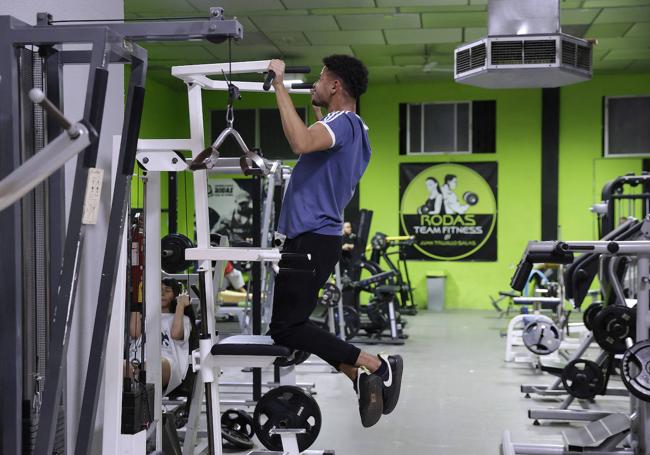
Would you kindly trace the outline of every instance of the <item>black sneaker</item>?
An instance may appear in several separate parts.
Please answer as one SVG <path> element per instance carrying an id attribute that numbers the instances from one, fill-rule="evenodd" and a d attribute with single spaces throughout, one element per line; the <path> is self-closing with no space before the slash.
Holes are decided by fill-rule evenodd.
<path id="1" fill-rule="evenodd" d="M 400 394 L 402 374 L 403 372 L 403 358 L 399 355 L 392 355 L 388 356 L 384 354 L 379 354 L 379 357 L 388 364 L 388 380 L 382 381 L 383 414 L 390 414 L 395 408 L 398 402 Z"/>
<path id="2" fill-rule="evenodd" d="M 357 394 L 359 405 L 359 409 L 362 425 L 367 428 L 376 424 L 382 416 L 383 406 L 382 380 L 377 375 L 371 374 L 360 368 L 356 379 L 354 382 L 354 389 Z"/>

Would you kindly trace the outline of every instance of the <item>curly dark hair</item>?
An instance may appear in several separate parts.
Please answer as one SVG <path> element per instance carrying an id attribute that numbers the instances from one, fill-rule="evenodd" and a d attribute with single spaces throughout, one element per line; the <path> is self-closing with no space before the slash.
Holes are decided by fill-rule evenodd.
<path id="1" fill-rule="evenodd" d="M 358 99 L 367 90 L 368 80 L 368 71 L 365 65 L 358 59 L 354 57 L 346 55 L 331 55 L 323 58 L 323 64 L 333 73 L 342 80 L 345 89 L 353 98 Z"/>

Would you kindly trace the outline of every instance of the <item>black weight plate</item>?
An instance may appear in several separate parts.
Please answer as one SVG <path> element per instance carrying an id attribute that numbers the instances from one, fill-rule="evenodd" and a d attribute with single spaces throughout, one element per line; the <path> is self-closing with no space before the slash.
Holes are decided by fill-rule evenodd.
<path id="1" fill-rule="evenodd" d="M 223 439 L 238 449 L 247 450 L 253 448 L 254 444 L 252 440 L 246 435 L 237 431 L 230 429 L 226 427 L 222 427 L 221 431 Z"/>
<path id="2" fill-rule="evenodd" d="M 182 234 L 175 233 L 173 234 L 169 234 L 161 239 L 161 266 L 164 271 L 171 274 L 175 273 L 179 273 L 191 266 L 192 262 L 185 259 L 185 250 L 194 246 L 191 240 Z"/>
<path id="3" fill-rule="evenodd" d="M 221 422 L 222 428 L 224 427 L 244 434 L 250 438 L 252 438 L 254 434 L 253 427 L 253 419 L 246 411 L 235 409 L 229 409 L 223 413 L 221 417 Z"/>
<path id="4" fill-rule="evenodd" d="M 561 379 L 565 389 L 573 396 L 580 399 L 592 399 L 597 395 L 603 393 L 606 385 L 606 378 L 604 373 L 599 365 L 593 361 L 582 359 L 577 359 L 568 363 L 564 368 L 562 372 Z"/>
<path id="5" fill-rule="evenodd" d="M 380 302 L 374 299 L 368 303 L 366 307 L 367 315 L 369 319 L 372 326 L 365 330 L 375 331 L 378 333 L 380 333 L 387 328 L 389 324 L 385 309 L 381 307 L 385 305 L 384 302 Z"/>
<path id="6" fill-rule="evenodd" d="M 594 338 L 602 349 L 608 352 L 618 354 L 624 353 L 627 348 L 626 341 L 628 337 L 635 339 L 636 319 L 636 313 L 635 309 L 630 308 L 619 305 L 611 305 L 604 308 L 594 317 L 592 327 Z"/>
<path id="7" fill-rule="evenodd" d="M 587 307 L 583 314 L 583 321 L 585 326 L 588 330 L 592 330 L 593 324 L 594 319 L 598 313 L 602 310 L 603 306 L 601 303 L 593 303 Z"/>
<path id="8" fill-rule="evenodd" d="M 281 386 L 271 390 L 262 396 L 255 407 L 253 418 L 253 427 L 256 435 L 262 444 L 269 450 L 282 451 L 281 436 L 268 434 L 271 429 L 305 429 L 306 433 L 296 434 L 298 447 L 301 452 L 309 448 L 315 441 L 320 431 L 322 420 L 320 410 L 315 400 L 300 388 L 295 386 Z"/>
<path id="9" fill-rule="evenodd" d="M 625 353 L 621 361 L 621 376 L 624 384 L 631 393 L 642 401 L 650 402 L 650 341 L 646 340 L 637 343 L 630 347 Z"/>
<path id="10" fill-rule="evenodd" d="M 333 302 L 331 288 L 335 286 L 331 283 L 326 283 L 323 288 L 323 290 L 319 299 L 319 303 L 327 307 L 332 306 L 333 306 Z"/>
<path id="11" fill-rule="evenodd" d="M 553 353 L 559 348 L 561 341 L 560 332 L 556 325 L 545 321 L 533 321 L 526 325 L 522 333 L 522 340 L 528 349 L 535 354 L 540 355 L 547 355 Z"/>
<path id="12" fill-rule="evenodd" d="M 326 283 L 323 289 L 323 292 L 320 299 L 320 303 L 328 307 L 336 307 L 341 297 L 341 292 L 335 284 L 331 283 Z"/>
<path id="13" fill-rule="evenodd" d="M 356 309 L 348 305 L 343 305 L 343 311 L 345 327 L 345 340 L 349 340 L 355 337 L 360 329 L 361 325 L 360 317 Z M 336 336 L 340 336 L 339 314 L 338 309 L 334 309 L 334 319 L 335 325 L 334 329 Z M 326 330 L 330 330 L 329 325 Z"/>

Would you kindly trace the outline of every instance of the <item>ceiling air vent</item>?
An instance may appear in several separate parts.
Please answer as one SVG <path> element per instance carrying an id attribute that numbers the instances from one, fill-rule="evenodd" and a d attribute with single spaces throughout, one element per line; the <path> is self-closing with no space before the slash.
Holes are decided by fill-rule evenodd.
<path id="1" fill-rule="evenodd" d="M 467 48 L 457 54 L 456 63 L 456 73 L 459 74 L 478 68 L 485 66 L 486 62 L 486 49 L 484 43 L 481 43 L 475 46 Z"/>
<path id="2" fill-rule="evenodd" d="M 455 50 L 455 78 L 456 82 L 488 88 L 513 88 L 556 87 L 589 80 L 592 73 L 592 46 L 588 41 L 562 33 L 560 28 L 559 13 L 559 0 L 488 0 L 488 36 L 480 40 L 460 46 Z"/>

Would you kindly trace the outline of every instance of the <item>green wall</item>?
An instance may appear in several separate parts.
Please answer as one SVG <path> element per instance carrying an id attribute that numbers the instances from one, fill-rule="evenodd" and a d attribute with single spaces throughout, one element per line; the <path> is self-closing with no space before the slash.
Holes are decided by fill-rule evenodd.
<path id="1" fill-rule="evenodd" d="M 452 83 L 429 84 L 389 85 L 372 86 L 363 100 L 362 114 L 370 129 L 369 133 L 373 149 L 373 156 L 360 190 L 360 205 L 374 211 L 371 232 L 381 231 L 393 236 L 398 234 L 398 183 L 400 162 L 498 161 L 498 262 L 445 262 L 411 261 L 409 265 L 418 304 L 426 304 L 426 290 L 425 275 L 427 271 L 443 271 L 447 273 L 446 308 L 485 308 L 489 306 L 488 294 L 506 288 L 512 265 L 517 261 L 527 240 L 540 236 L 540 184 L 539 165 L 541 157 L 541 96 L 538 90 L 489 91 Z M 399 156 L 398 151 L 398 106 L 401 102 L 457 101 L 495 99 L 497 107 L 497 129 L 496 134 L 497 154 L 459 155 Z"/>
<path id="2" fill-rule="evenodd" d="M 498 197 L 498 260 L 494 262 L 409 262 L 417 303 L 426 305 L 426 271 L 444 271 L 447 275 L 447 308 L 490 308 L 489 296 L 508 288 L 509 279 L 529 239 L 539 239 L 541 230 L 541 188 L 544 183 L 541 173 L 541 90 L 485 90 L 447 82 L 405 84 L 371 84 L 367 94 L 362 98 L 362 116 L 368 125 L 373 154 L 369 167 L 360 184 L 360 206 L 374 211 L 371 232 L 380 231 L 392 235 L 398 234 L 398 183 L 400 162 L 498 161 L 499 166 Z M 602 97 L 608 95 L 649 94 L 648 75 L 629 76 L 600 76 L 589 82 L 561 89 L 559 205 L 560 237 L 566 239 L 593 239 L 596 235 L 595 217 L 589 211 L 589 207 L 599 200 L 600 189 L 605 182 L 619 175 L 641 170 L 641 159 L 602 159 L 601 135 Z M 454 101 L 495 99 L 497 103 L 496 154 L 466 155 L 431 155 L 422 157 L 402 156 L 398 155 L 398 104 L 406 102 Z M 149 80 L 141 138 L 186 137 L 189 133 L 185 87 L 179 81 L 177 89 L 173 84 L 159 84 Z M 188 193 L 185 197 L 182 176 L 179 181 L 179 231 L 184 232 L 186 199 L 190 227 L 193 214 L 191 179 L 187 181 Z M 211 109 L 224 109 L 225 94 L 218 92 L 204 92 L 204 112 L 207 138 L 212 137 L 209 130 L 209 113 Z M 243 93 L 243 99 L 236 103 L 236 107 L 271 107 L 276 104 L 273 94 Z M 308 96 L 294 96 L 296 105 L 308 105 Z"/>
<path id="3" fill-rule="evenodd" d="M 189 138 L 189 130 L 187 96 L 184 90 L 184 85 L 178 80 L 178 88 L 168 83 L 161 83 L 157 78 L 148 77 L 146 84 L 144 107 L 139 138 L 146 139 Z M 178 174 L 179 202 L 182 206 L 178 214 L 178 231 L 187 235 L 185 227 L 186 214 L 184 201 L 186 196 L 182 192 L 185 185 L 191 189 L 192 185 L 191 175 L 187 173 Z M 131 199 L 132 207 L 143 207 L 144 192 L 142 179 L 143 171 L 136 162 L 132 184 L 132 195 Z M 161 206 L 163 210 L 161 218 L 162 235 L 167 235 L 168 220 L 166 211 L 168 207 L 168 180 L 167 173 L 161 173 Z M 193 204 L 187 212 L 188 227 L 191 232 L 193 223 Z M 191 203 L 191 197 L 187 199 Z"/>
<path id="4" fill-rule="evenodd" d="M 561 124 L 560 135 L 559 212 L 560 238 L 568 240 L 597 238 L 596 218 L 586 210 L 593 204 L 600 201 L 600 193 L 604 183 L 626 173 L 634 172 L 639 173 L 642 169 L 642 160 L 638 158 L 603 158 L 602 139 L 602 96 L 635 95 L 650 94 L 650 74 L 639 74 L 638 75 L 620 76 L 611 75 L 598 77 L 587 83 L 574 85 L 563 88 L 561 92 Z"/>

